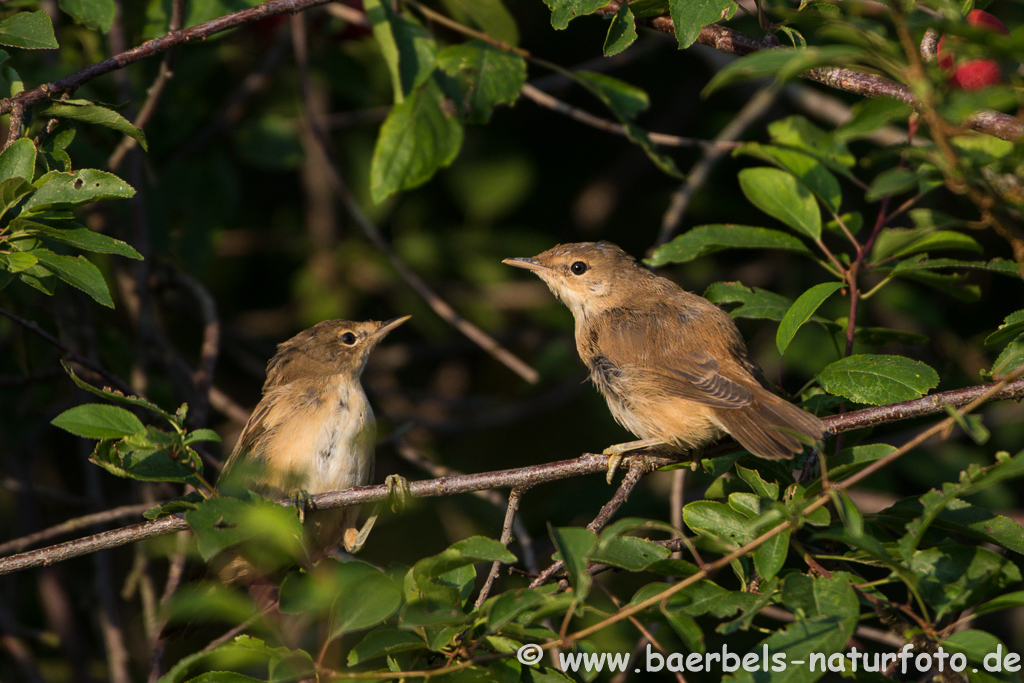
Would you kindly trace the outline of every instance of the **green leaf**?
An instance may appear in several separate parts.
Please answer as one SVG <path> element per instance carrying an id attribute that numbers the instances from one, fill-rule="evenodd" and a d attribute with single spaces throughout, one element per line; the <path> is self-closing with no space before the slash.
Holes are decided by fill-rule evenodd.
<path id="1" fill-rule="evenodd" d="M 102 275 L 96 266 L 82 256 L 72 257 L 58 254 L 46 249 L 33 249 L 29 253 L 38 259 L 41 265 L 65 282 L 83 291 L 99 303 L 110 308 L 114 307 L 113 301 Z"/>
<path id="2" fill-rule="evenodd" d="M 82 169 L 74 173 L 65 173 L 52 171 L 39 178 L 35 183 L 39 188 L 26 202 L 24 208 L 25 212 L 39 212 L 44 209 L 57 208 L 70 208 L 101 199 L 130 198 L 135 194 L 135 190 L 115 175 L 94 169 Z"/>
<path id="3" fill-rule="evenodd" d="M 858 598 L 852 587 L 857 578 L 843 572 L 839 572 L 828 578 L 821 577 L 815 578 L 797 573 L 786 575 L 781 595 L 783 603 L 799 618 L 836 617 L 843 619 L 858 617 L 859 611 Z"/>
<path id="4" fill-rule="evenodd" d="M 33 193 L 36 189 L 29 183 L 21 178 L 15 177 L 0 182 L 0 216 L 4 215 L 23 198 Z"/>
<path id="5" fill-rule="evenodd" d="M 113 0 L 59 0 L 60 9 L 70 15 L 77 22 L 91 29 L 98 30 L 105 34 L 109 31 L 115 18 L 116 6 Z"/>
<path id="6" fill-rule="evenodd" d="M 19 138 L 0 154 L 0 182 L 15 178 L 19 178 L 29 183 L 33 181 L 35 169 L 36 148 L 32 140 L 28 138 Z"/>
<path id="7" fill-rule="evenodd" d="M 396 14 L 392 3 L 386 0 L 364 0 L 364 6 L 366 14 L 392 77 L 395 103 L 400 103 L 414 91 L 425 83 L 436 67 L 437 45 L 432 34 L 409 16 Z"/>
<path id="8" fill-rule="evenodd" d="M 858 403 L 880 405 L 915 399 L 938 385 L 939 375 L 931 368 L 922 362 L 899 356 L 883 355 L 853 355 L 830 364 L 819 375 L 819 383 L 829 393 L 845 397 Z"/>
<path id="9" fill-rule="evenodd" d="M 389 576 L 371 565 L 358 561 L 341 562 L 328 558 L 321 561 L 310 571 L 292 572 L 282 583 L 280 591 L 280 610 L 288 614 L 296 614 L 324 612 L 330 615 L 330 640 L 348 632 L 365 629 L 380 623 L 396 611 L 402 600 L 401 590 Z"/>
<path id="10" fill-rule="evenodd" d="M 825 47 L 812 47 L 801 49 L 793 49 L 783 48 L 758 51 L 740 58 L 718 71 L 703 90 L 702 96 L 706 97 L 717 90 L 734 83 L 765 77 L 774 77 L 777 82 L 783 82 L 799 77 L 806 70 L 825 65 L 841 66 L 854 60 L 860 55 L 860 49 L 839 44 Z M 683 0 L 674 0 L 677 4 Z"/>
<path id="11" fill-rule="evenodd" d="M 992 661 L 988 657 L 994 654 L 998 657 L 1000 666 L 1009 652 L 1000 640 L 991 633 L 975 629 L 966 629 L 952 634 L 941 643 L 944 647 L 952 652 L 960 652 L 967 656 L 969 660 L 979 663 Z M 970 678 L 985 682 L 1003 680 L 994 677 L 985 679 L 980 678 L 976 668 Z"/>
<path id="12" fill-rule="evenodd" d="M 622 3 L 610 23 L 603 50 L 605 56 L 613 56 L 623 51 L 637 39 L 637 35 L 634 16 L 627 3 Z"/>
<path id="13" fill-rule="evenodd" d="M 515 557 L 500 543 L 493 539 L 476 536 L 457 542 L 437 555 L 424 558 L 418 561 L 407 574 L 406 583 L 406 597 L 421 597 L 458 606 L 468 595 L 473 586 L 474 571 L 472 566 L 479 562 L 491 562 L 498 561 L 509 564 L 515 561 Z M 457 574 L 465 568 L 465 573 Z"/>
<path id="14" fill-rule="evenodd" d="M 845 286 L 843 282 L 826 282 L 814 286 L 802 294 L 791 306 L 781 321 L 777 332 L 776 343 L 781 355 L 784 355 L 786 350 L 801 326 L 808 322 L 824 301 L 837 291 Z"/>
<path id="15" fill-rule="evenodd" d="M 88 251 L 98 253 L 114 254 L 137 260 L 144 258 L 134 248 L 122 241 L 93 231 L 84 227 L 54 228 L 39 222 L 22 219 L 15 219 L 11 224 L 12 229 L 50 239 Z"/>
<path id="16" fill-rule="evenodd" d="M 681 50 L 690 47 L 696 40 L 702 27 L 722 20 L 732 7 L 732 3 L 728 0 L 669 0 L 670 11 L 674 26 L 675 35 Z"/>
<path id="17" fill-rule="evenodd" d="M 549 524 L 549 534 L 564 563 L 569 581 L 575 592 L 576 600 L 581 601 L 585 599 L 592 581 L 592 577 L 586 570 L 589 555 L 596 545 L 597 541 L 597 535 L 588 529 L 573 527 L 556 528 Z"/>
<path id="18" fill-rule="evenodd" d="M 38 259 L 29 252 L 13 252 L 8 254 L 0 254 L 0 258 L 5 264 L 7 270 L 12 273 L 18 273 L 34 266 L 38 263 Z"/>
<path id="19" fill-rule="evenodd" d="M 984 344 L 991 347 L 1000 345 L 1013 339 L 1024 333 L 1024 310 L 1018 310 L 1006 316 L 1002 324 L 991 334 L 985 339 Z"/>
<path id="20" fill-rule="evenodd" d="M 175 417 L 158 406 L 143 398 L 136 396 L 128 396 L 118 391 L 107 388 L 102 389 L 95 387 L 78 377 L 72 368 L 67 362 L 62 360 L 61 364 L 76 386 L 88 392 L 110 401 L 132 406 L 138 406 L 155 413 L 174 423 Z"/>
<path id="21" fill-rule="evenodd" d="M 797 177 L 826 206 L 834 213 L 839 214 L 842 198 L 841 189 L 835 177 L 819 159 L 805 152 L 757 143 L 747 143 L 734 151 L 734 155 L 746 154 L 773 164 Z"/>
<path id="22" fill-rule="evenodd" d="M 766 580 L 775 577 L 784 565 L 788 552 L 791 530 L 787 529 L 767 540 L 755 549 L 753 555 L 754 564 L 761 579 Z"/>
<path id="23" fill-rule="evenodd" d="M 53 425 L 80 437 L 92 439 L 115 439 L 138 433 L 144 429 L 142 422 L 132 413 L 122 408 L 101 404 L 83 404 L 66 410 L 51 421 Z"/>
<path id="24" fill-rule="evenodd" d="M 976 616 L 1005 609 L 1011 609 L 1024 607 L 1024 591 L 1015 591 L 997 597 L 976 607 L 972 610 L 972 614 Z"/>
<path id="25" fill-rule="evenodd" d="M 451 17 L 460 23 L 474 25 L 491 37 L 508 45 L 519 45 L 519 34 L 515 19 L 509 11 L 500 0 L 442 0 L 443 4 Z"/>
<path id="26" fill-rule="evenodd" d="M 904 257 L 919 253 L 937 250 L 962 250 L 981 253 L 982 248 L 975 239 L 963 233 L 946 230 L 935 230 L 931 228 L 920 228 L 910 229 L 888 228 L 880 232 L 872 250 L 872 260 L 878 262 L 893 258 Z"/>
<path id="27" fill-rule="evenodd" d="M 540 606 L 548 600 L 549 596 L 542 592 L 534 589 L 518 589 L 505 592 L 488 601 L 487 606 L 487 631 L 491 633 L 498 632 L 508 624 L 521 615 Z"/>
<path id="28" fill-rule="evenodd" d="M 779 485 L 776 483 L 771 483 L 764 480 L 758 471 L 737 465 L 736 472 L 740 479 L 747 483 L 758 497 L 773 500 L 777 500 L 779 495 Z"/>
<path id="29" fill-rule="evenodd" d="M 55 49 L 59 47 L 54 34 L 53 26 L 49 17 L 43 9 L 35 12 L 20 12 L 0 22 L 0 44 L 28 49 Z"/>
<path id="30" fill-rule="evenodd" d="M 384 627 L 370 632 L 349 651 L 347 661 L 348 666 L 353 666 L 376 657 L 417 649 L 425 648 L 425 643 L 422 637 L 410 631 Z"/>
<path id="31" fill-rule="evenodd" d="M 798 150 L 817 159 L 834 171 L 852 179 L 853 177 L 849 169 L 857 163 L 857 159 L 849 150 L 845 142 L 836 138 L 832 132 L 827 132 L 818 127 L 805 117 L 797 115 L 793 115 L 771 122 L 768 127 L 772 142 L 776 145 Z"/>
<path id="32" fill-rule="evenodd" d="M 853 104 L 850 109 L 853 117 L 835 131 L 837 138 L 844 140 L 851 140 L 870 136 L 884 126 L 894 121 L 907 121 L 913 111 L 909 105 L 894 99 L 884 98 L 867 98 Z"/>
<path id="33" fill-rule="evenodd" d="M 984 548 L 952 544 L 942 545 L 916 552 L 910 562 L 910 569 L 921 578 L 917 587 L 922 598 L 935 610 L 935 618 L 940 619 L 949 613 L 958 611 L 983 600 L 994 591 L 1021 579 L 1020 571 L 1009 559 Z"/>
<path id="34" fill-rule="evenodd" d="M 995 378 L 999 378 L 1009 374 L 1024 364 L 1024 334 L 1009 343 L 998 356 L 990 371 L 991 376 Z"/>
<path id="35" fill-rule="evenodd" d="M 107 127 L 115 130 L 136 140 L 143 150 L 148 150 L 145 134 L 117 112 L 89 101 L 90 100 L 66 100 L 54 103 L 45 109 L 39 112 L 40 115 L 58 118 L 70 119 Z"/>
<path id="36" fill-rule="evenodd" d="M 89 460 L 116 476 L 141 481 L 159 481 L 181 483 L 198 487 L 202 484 L 194 474 L 202 469 L 201 461 L 195 451 L 181 445 L 177 434 L 171 434 L 150 426 L 142 431 L 122 438 L 118 441 L 102 440 L 97 445 Z"/>
<path id="37" fill-rule="evenodd" d="M 671 555 L 670 551 L 662 545 L 645 539 L 632 536 L 619 536 L 614 538 L 602 541 L 599 546 L 588 558 L 589 562 L 601 563 L 635 572 L 644 570 L 655 562 L 665 559 Z"/>
<path id="38" fill-rule="evenodd" d="M 809 256 L 813 256 L 803 242 L 796 237 L 781 231 L 758 227 L 727 224 L 697 226 L 676 237 L 672 241 L 657 248 L 649 259 L 645 261 L 650 266 L 657 267 L 670 263 L 684 263 L 709 254 L 728 249 L 740 248 L 749 249 L 779 249 L 792 251 Z"/>
<path id="39" fill-rule="evenodd" d="M 298 563 L 306 557 L 303 541 L 303 529 L 294 508 L 286 507 L 249 493 L 244 499 L 230 496 L 220 496 L 207 499 L 183 516 L 195 535 L 200 555 L 207 561 L 226 548 L 245 543 L 239 550 L 244 557 L 262 571 L 274 571 L 281 567 Z"/>
<path id="40" fill-rule="evenodd" d="M 744 194 L 756 207 L 789 226 L 798 232 L 815 240 L 820 239 L 822 224 L 820 210 L 812 193 L 790 173 L 775 168 L 758 167 L 744 169 L 740 171 L 738 176 L 741 188 Z"/>
<path id="41" fill-rule="evenodd" d="M 751 652 L 758 654 L 758 662 L 768 666 L 769 670 L 756 669 L 756 674 L 744 668 L 739 669 L 732 680 L 741 683 L 769 681 L 785 681 L 789 683 L 812 683 L 820 678 L 828 657 L 836 653 L 844 653 L 857 621 L 853 618 L 844 619 L 830 616 L 796 621 L 776 631 L 768 638 L 751 648 Z M 812 658 L 819 658 L 811 667 Z M 795 662 L 805 662 L 796 666 Z"/>
<path id="42" fill-rule="evenodd" d="M 431 80 L 400 103 L 394 105 L 382 127 L 375 147 L 370 170 L 370 188 L 373 201 L 379 203 L 396 192 L 417 187 L 431 178 L 438 169 L 448 166 L 454 160 L 462 144 L 463 128 L 455 116 L 446 112 L 440 88 Z"/>
<path id="43" fill-rule="evenodd" d="M 792 301 L 781 295 L 759 288 L 750 288 L 736 282 L 717 282 L 709 286 L 704 295 L 708 299 L 719 305 L 739 303 L 739 307 L 732 308 L 729 312 L 734 317 L 753 318 L 780 321 L 792 305 Z"/>
<path id="44" fill-rule="evenodd" d="M 598 9 L 608 4 L 610 0 L 543 0 L 552 12 L 551 25 L 557 30 L 565 29 L 570 21 L 578 16 L 582 16 L 591 14 Z"/>
<path id="45" fill-rule="evenodd" d="M 865 194 L 865 200 L 870 202 L 877 201 L 885 197 L 894 196 L 915 190 L 918 185 L 918 175 L 910 170 L 901 168 L 892 168 L 881 173 L 873 180 Z"/>
<path id="46" fill-rule="evenodd" d="M 456 79 L 463 93 L 462 104 L 466 121 L 475 124 L 487 124 L 494 108 L 500 104 L 514 105 L 525 82 L 527 73 L 525 60 L 518 55 L 498 49 L 480 41 L 472 41 L 448 47 L 439 53 L 437 61 L 439 68 Z"/>
<path id="47" fill-rule="evenodd" d="M 687 526 L 698 534 L 717 541 L 731 549 L 740 547 L 754 538 L 752 527 L 747 517 L 728 506 L 716 501 L 695 501 L 683 507 L 683 519 Z"/>

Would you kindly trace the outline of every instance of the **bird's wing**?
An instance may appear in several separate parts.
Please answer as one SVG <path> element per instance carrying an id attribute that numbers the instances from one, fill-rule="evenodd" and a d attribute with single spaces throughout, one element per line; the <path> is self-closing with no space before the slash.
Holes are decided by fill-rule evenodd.
<path id="1" fill-rule="evenodd" d="M 231 454 L 222 469 L 219 482 L 227 481 L 232 476 L 232 469 L 238 467 L 240 462 L 258 457 L 256 452 L 258 443 L 267 430 L 266 419 L 273 407 L 275 395 L 268 395 L 263 398 L 254 410 L 242 431 Z M 235 472 L 238 476 L 247 480 L 252 478 L 252 472 Z M 247 482 L 246 486 L 251 488 L 255 482 Z M 249 465 L 255 465 L 251 461 Z"/>
<path id="2" fill-rule="evenodd" d="M 617 379 L 623 383 L 629 382 L 634 389 L 650 394 L 677 397 L 713 407 L 739 408 L 752 404 L 752 393 L 749 388 L 723 374 L 721 366 L 709 349 L 713 345 L 722 347 L 721 341 L 712 342 L 691 324 L 688 315 L 680 315 L 680 325 L 665 323 L 665 316 L 679 315 L 673 307 L 658 307 L 653 310 L 614 309 L 605 313 L 604 324 L 594 326 L 599 330 L 598 346 L 602 354 L 616 369 Z"/>

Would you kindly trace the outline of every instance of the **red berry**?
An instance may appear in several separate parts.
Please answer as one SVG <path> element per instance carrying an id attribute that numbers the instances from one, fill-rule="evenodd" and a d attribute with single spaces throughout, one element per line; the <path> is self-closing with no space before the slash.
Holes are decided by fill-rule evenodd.
<path id="1" fill-rule="evenodd" d="M 947 82 L 953 87 L 969 91 L 976 90 L 1002 82 L 1002 73 L 997 61 L 989 59 L 975 59 L 956 64 L 955 44 L 960 40 L 955 37 L 947 37 L 944 33 L 940 38 L 937 47 L 938 66 L 947 74 Z M 973 26 L 995 32 L 1009 34 L 1008 28 L 997 18 L 984 10 L 972 10 L 966 17 L 967 22 Z"/>
<path id="2" fill-rule="evenodd" d="M 978 59 L 968 61 L 956 67 L 950 79 L 950 84 L 963 90 L 968 91 L 978 90 L 1002 82 L 1002 72 L 997 62 L 989 59 Z"/>
<path id="3" fill-rule="evenodd" d="M 985 11 L 976 9 L 971 11 L 967 16 L 967 22 L 971 25 L 976 27 L 988 29 L 992 31 L 1004 34 L 1009 34 L 1007 27 L 996 17 Z"/>

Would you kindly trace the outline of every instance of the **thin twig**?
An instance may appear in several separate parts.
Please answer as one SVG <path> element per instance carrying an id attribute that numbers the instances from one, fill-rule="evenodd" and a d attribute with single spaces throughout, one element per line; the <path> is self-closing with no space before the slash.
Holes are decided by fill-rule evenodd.
<path id="1" fill-rule="evenodd" d="M 136 128 L 143 130 L 156 110 L 157 105 L 169 81 L 173 76 L 173 66 L 177 53 L 177 47 L 171 47 L 165 54 L 156 78 L 147 92 L 147 98 L 133 123 Z M 106 165 L 109 170 L 113 171 L 118 168 L 128 152 L 133 149 L 137 142 L 135 138 L 125 135 L 109 158 Z M 183 23 L 185 0 L 173 0 L 168 27 L 168 33 L 172 33 L 181 29 Z"/>
<path id="2" fill-rule="evenodd" d="M 630 493 L 644 475 L 652 470 L 651 464 L 644 455 L 638 455 L 630 458 L 627 473 L 613 497 L 604 505 L 597 515 L 586 528 L 596 534 L 600 532 L 614 514 L 628 499 Z M 558 560 L 543 571 L 531 582 L 529 588 L 536 588 L 544 584 L 563 568 L 564 560 Z"/>
<path id="3" fill-rule="evenodd" d="M 690 199 L 695 191 L 705 183 L 712 171 L 729 150 L 739 146 L 740 142 L 734 142 L 746 129 L 767 112 L 778 96 L 778 88 L 768 86 L 758 91 L 714 138 L 716 144 L 706 149 L 701 159 L 691 169 L 682 185 L 673 194 L 669 206 L 664 215 L 655 246 L 667 243 L 678 230 Z"/>
<path id="4" fill-rule="evenodd" d="M 521 497 L 524 492 L 522 489 L 512 489 L 510 495 L 500 541 L 506 548 L 512 538 L 512 527 L 518 510 Z M 501 561 L 495 561 L 492 565 L 484 584 L 474 604 L 474 608 L 479 608 L 487 598 L 493 584 L 499 573 L 501 565 Z"/>
<path id="5" fill-rule="evenodd" d="M 157 505 L 157 503 L 144 503 L 118 507 L 74 518 L 40 531 L 15 539 L 0 544 L 0 556 L 19 551 L 55 537 L 82 530 L 94 526 L 139 516 L 147 510 Z"/>
<path id="6" fill-rule="evenodd" d="M 526 82 L 520 94 L 537 104 L 597 129 L 627 138 L 629 133 L 621 124 L 596 116 L 556 98 Z M 738 147 L 742 143 L 727 141 L 709 141 L 653 132 L 649 132 L 648 137 L 654 144 L 670 147 L 698 147 L 726 152 Z"/>
<path id="7" fill-rule="evenodd" d="M 94 373 L 110 383 L 110 386 L 126 394 L 130 395 L 134 393 L 121 379 L 85 357 L 44 330 L 35 322 L 26 320 L 17 315 L 1 308 L 0 314 L 10 319 L 22 327 L 37 335 L 59 350 L 69 360 Z"/>

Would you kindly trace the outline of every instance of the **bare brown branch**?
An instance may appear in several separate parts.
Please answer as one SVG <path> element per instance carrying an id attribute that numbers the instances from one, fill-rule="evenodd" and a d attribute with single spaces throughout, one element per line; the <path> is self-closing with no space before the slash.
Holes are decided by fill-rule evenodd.
<path id="1" fill-rule="evenodd" d="M 553 481 L 606 471 L 607 455 L 585 454 L 578 458 L 513 469 L 410 482 L 410 494 L 414 497 L 440 497 L 494 488 L 526 488 Z M 942 413 L 949 407 L 963 407 L 981 399 L 989 401 L 1024 398 L 1024 378 L 1018 377 L 1009 382 L 1000 382 L 944 392 L 911 401 L 876 407 L 824 418 L 828 432 L 835 434 L 874 425 Z M 46 566 L 89 553 L 121 546 L 155 536 L 186 529 L 187 525 L 182 517 L 172 516 L 121 528 L 37 550 L 0 559 L 0 575 L 40 566 Z M 312 496 L 316 509 L 326 509 L 374 502 L 385 499 L 390 491 L 387 485 L 360 487 Z M 649 466 L 657 468 L 678 462 L 672 458 L 642 452 L 623 459 L 628 467 L 635 457 L 645 459 Z"/>

